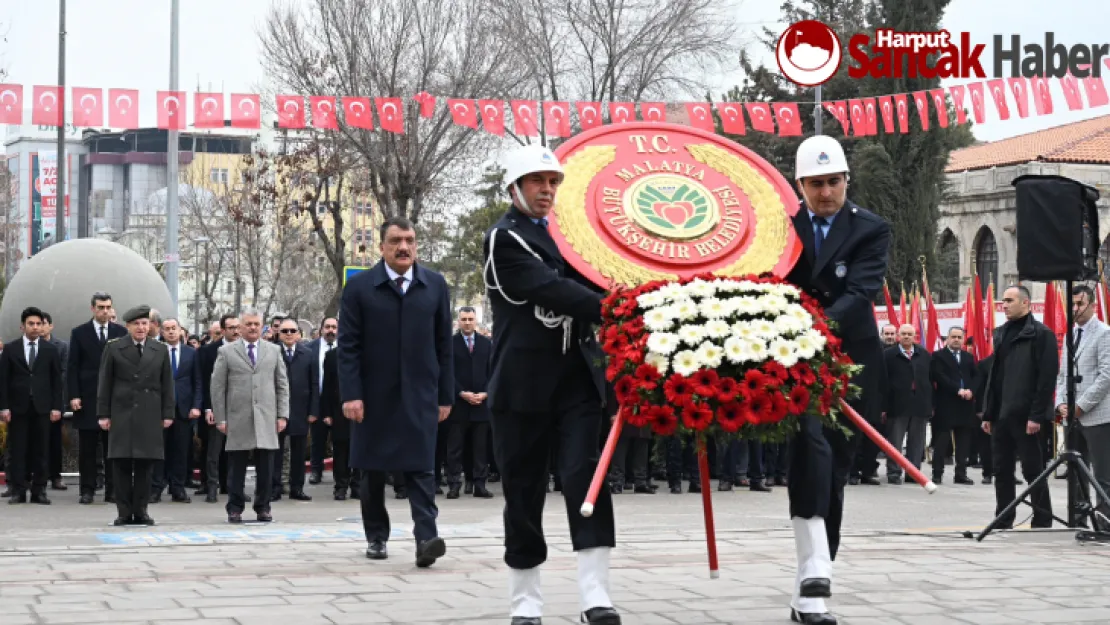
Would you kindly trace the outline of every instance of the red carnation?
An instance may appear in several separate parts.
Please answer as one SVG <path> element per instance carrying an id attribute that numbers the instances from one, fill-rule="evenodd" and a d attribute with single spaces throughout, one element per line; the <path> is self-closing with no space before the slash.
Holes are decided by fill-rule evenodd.
<path id="1" fill-rule="evenodd" d="M 846 397 L 848 392 L 850 383 L 850 377 L 846 374 L 841 374 L 838 380 L 840 385 L 838 390 L 840 397 Z"/>
<path id="2" fill-rule="evenodd" d="M 642 364 L 637 367 L 635 374 L 637 378 L 640 382 L 639 387 L 645 390 L 654 390 L 657 386 L 659 381 L 662 377 L 658 370 L 654 365 Z"/>
<path id="3" fill-rule="evenodd" d="M 606 379 L 611 382 L 615 380 L 621 373 L 623 368 L 623 362 L 616 360 L 612 360 L 609 364 L 606 371 Z"/>
<path id="4" fill-rule="evenodd" d="M 678 420 L 672 407 L 668 406 L 654 406 L 650 411 L 650 419 L 653 432 L 661 436 L 670 436 L 674 434 L 678 424 Z"/>
<path id="5" fill-rule="evenodd" d="M 741 391 L 740 386 L 733 377 L 720 377 L 716 384 L 716 399 L 723 404 L 732 402 L 737 398 Z"/>
<path id="6" fill-rule="evenodd" d="M 818 402 L 818 409 L 821 415 L 826 415 L 830 413 L 834 399 L 834 395 L 831 389 L 826 388 L 819 397 Z"/>
<path id="7" fill-rule="evenodd" d="M 703 404 L 689 404 L 682 410 L 682 421 L 684 426 L 688 429 L 696 431 L 702 431 L 709 427 L 713 419 L 713 411 Z"/>
<path id="8" fill-rule="evenodd" d="M 642 316 L 637 316 L 626 324 L 625 323 L 624 329 L 631 337 L 638 337 L 644 331 L 644 321 Z"/>
<path id="9" fill-rule="evenodd" d="M 742 383 L 743 388 L 749 391 L 753 397 L 765 389 L 768 385 L 768 377 L 757 369 L 750 369 L 745 374 Z"/>
<path id="10" fill-rule="evenodd" d="M 717 420 L 722 430 L 731 433 L 737 432 L 745 422 L 745 417 L 744 410 L 738 402 L 732 401 L 719 406 L 716 414 Z"/>
<path id="11" fill-rule="evenodd" d="M 789 376 L 787 369 L 777 361 L 771 360 L 766 363 L 762 368 L 764 373 L 771 377 L 775 378 L 780 384 L 787 381 Z"/>
<path id="12" fill-rule="evenodd" d="M 623 376 L 616 381 L 614 385 L 614 391 L 618 399 L 621 404 L 634 404 L 639 402 L 639 386 L 636 379 L 631 376 Z"/>
<path id="13" fill-rule="evenodd" d="M 772 409 L 771 401 L 767 393 L 764 392 L 752 393 L 747 405 L 754 423 L 767 423 Z"/>
<path id="14" fill-rule="evenodd" d="M 809 364 L 803 362 L 797 364 L 791 368 L 790 373 L 794 380 L 803 385 L 807 386 L 811 386 L 816 383 L 816 376 Z"/>
<path id="15" fill-rule="evenodd" d="M 649 424 L 650 420 L 650 409 L 646 409 L 641 405 L 638 410 L 634 411 L 631 406 L 624 406 L 622 409 L 624 422 L 631 427 L 642 427 Z"/>
<path id="16" fill-rule="evenodd" d="M 691 401 L 694 390 L 693 385 L 690 380 L 675 372 L 664 384 L 664 395 L 668 402 L 674 405 L 680 406 L 685 405 Z"/>
<path id="17" fill-rule="evenodd" d="M 788 415 L 789 409 L 789 405 L 787 399 L 779 392 L 773 392 L 769 394 L 771 404 L 770 419 L 769 423 L 777 423 L 781 421 Z"/>
<path id="18" fill-rule="evenodd" d="M 716 371 L 708 369 L 700 369 L 691 376 L 690 379 L 694 386 L 694 390 L 696 394 L 704 398 L 710 398 L 715 396 L 717 392 L 716 385 L 719 377 Z"/>
<path id="19" fill-rule="evenodd" d="M 794 386 L 791 390 L 789 396 L 788 409 L 790 414 L 798 416 L 805 414 L 808 410 L 810 399 L 810 392 L 804 386 Z"/>

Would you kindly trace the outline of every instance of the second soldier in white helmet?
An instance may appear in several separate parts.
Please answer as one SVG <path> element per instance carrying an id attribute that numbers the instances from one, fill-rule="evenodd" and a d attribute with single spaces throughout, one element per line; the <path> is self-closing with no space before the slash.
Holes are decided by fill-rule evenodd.
<path id="1" fill-rule="evenodd" d="M 510 569 L 510 616 L 512 625 L 541 625 L 543 612 L 540 571 L 548 553 L 541 522 L 551 466 L 560 475 L 573 547 L 577 554 L 581 619 L 590 624 L 617 625 L 622 622 L 609 597 L 609 555 L 616 542 L 611 494 L 604 488 L 589 519 L 579 514 L 599 458 L 605 384 L 601 353 L 593 327 L 600 322 L 602 293 L 565 261 L 549 232 L 549 216 L 564 174 L 558 158 L 545 147 L 533 145 L 517 149 L 504 158 L 505 183 L 513 205 L 486 235 L 484 273 L 493 314 L 493 351 L 489 396 L 494 453 L 501 475 L 505 500 L 505 561 Z"/>

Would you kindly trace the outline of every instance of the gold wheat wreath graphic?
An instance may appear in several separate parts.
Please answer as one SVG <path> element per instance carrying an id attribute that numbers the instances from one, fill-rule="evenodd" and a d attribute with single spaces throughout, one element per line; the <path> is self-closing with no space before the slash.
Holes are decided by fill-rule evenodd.
<path id="1" fill-rule="evenodd" d="M 616 159 L 616 147 L 611 145 L 583 147 L 564 162 L 565 182 L 558 195 L 556 212 L 560 229 L 569 245 L 587 263 L 616 284 L 637 285 L 656 280 L 677 280 L 676 274 L 657 271 L 631 263 L 604 243 L 588 220 L 586 210 L 588 187 L 596 175 Z M 719 275 L 735 276 L 768 272 L 776 266 L 787 243 L 789 225 L 784 205 L 774 187 L 747 162 L 719 147 L 711 144 L 686 145 L 687 150 L 695 160 L 725 175 L 745 193 L 752 205 L 756 224 L 756 231 L 749 247 L 735 262 L 715 272 Z"/>

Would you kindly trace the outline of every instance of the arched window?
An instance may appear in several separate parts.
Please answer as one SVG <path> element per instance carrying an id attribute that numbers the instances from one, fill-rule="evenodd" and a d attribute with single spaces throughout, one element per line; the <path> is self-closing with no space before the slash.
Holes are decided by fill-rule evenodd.
<path id="1" fill-rule="evenodd" d="M 959 281 L 960 277 L 958 241 L 951 229 L 945 229 L 938 241 L 935 260 L 936 272 L 929 276 L 930 289 L 937 303 L 950 303 L 959 301 Z"/>
<path id="2" fill-rule="evenodd" d="M 985 298 L 989 284 L 994 284 L 994 294 L 996 298 L 999 287 L 999 257 L 995 238 L 992 232 L 987 226 L 983 226 L 978 233 L 975 249 L 975 270 L 979 277 Z"/>

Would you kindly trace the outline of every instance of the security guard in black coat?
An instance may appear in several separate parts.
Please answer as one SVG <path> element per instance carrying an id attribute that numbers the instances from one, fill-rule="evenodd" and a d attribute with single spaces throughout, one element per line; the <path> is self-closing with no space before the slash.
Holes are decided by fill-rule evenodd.
<path id="1" fill-rule="evenodd" d="M 879 385 L 883 377 L 883 353 L 872 305 L 887 270 L 890 227 L 883 219 L 847 200 L 848 166 L 842 147 L 834 138 L 818 135 L 804 140 L 796 154 L 796 181 L 804 201 L 792 221 L 805 250 L 787 279 L 822 304 L 847 355 L 865 369 L 852 381 L 862 388 L 862 396 L 851 404 L 867 421 L 874 423 L 881 418 L 881 395 Z M 801 418 L 801 429 L 792 441 L 789 487 L 790 513 L 794 527 L 799 567 L 791 605 L 791 617 L 795 622 L 824 625 L 836 624 L 836 619 L 826 610 L 824 598 L 831 596 L 831 562 L 838 550 L 845 489 L 861 433 L 848 437 L 841 432 L 824 428 L 815 416 Z"/>
<path id="2" fill-rule="evenodd" d="M 588 623 L 614 625 L 621 623 L 608 594 L 609 552 L 616 545 L 611 495 L 603 488 L 591 518 L 578 514 L 597 466 L 605 384 L 601 352 L 592 326 L 601 321 L 601 293 L 565 262 L 547 229 L 547 217 L 564 174 L 556 156 L 543 146 L 524 146 L 506 159 L 506 180 L 514 205 L 485 236 L 485 274 L 493 315 L 493 352 L 489 396 L 494 452 L 505 494 L 505 561 L 510 567 L 512 625 L 540 625 L 543 610 L 538 571 L 548 554 L 541 526 L 549 472 L 548 460 L 552 446 L 557 446 L 555 468 L 561 479 L 573 546 L 578 556 L 578 574 L 583 618 Z"/>

